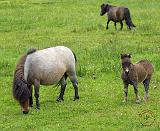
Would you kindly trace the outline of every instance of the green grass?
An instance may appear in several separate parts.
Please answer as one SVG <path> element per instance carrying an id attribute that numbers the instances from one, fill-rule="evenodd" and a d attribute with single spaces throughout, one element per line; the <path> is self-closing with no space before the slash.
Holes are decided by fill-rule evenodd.
<path id="1" fill-rule="evenodd" d="M 0 85 L 0 130 L 96 130 L 116 130 L 114 131 L 124 130 L 128 131 L 133 130 L 160 130 L 160 74 L 160 60 L 159 56 L 160 52 L 160 9 L 159 11 L 160 3 L 158 0 L 137 0 L 139 1 L 131 0 L 109 0 L 110 4 L 117 5 L 125 5 L 130 9 L 133 22 L 137 27 L 129 32 L 125 24 L 122 31 L 114 29 L 114 25 L 111 21 L 109 25 L 109 30 L 105 31 L 106 23 L 106 17 L 101 17 L 99 7 L 102 3 L 108 1 L 88 0 L 59 0 L 55 1 L 51 0 L 1 0 L 0 3 Z M 63 45 L 69 47 L 76 53 L 78 61 L 77 66 L 77 70 L 79 85 L 79 89 L 80 101 L 73 101 L 73 88 L 69 80 L 64 98 L 66 100 L 61 103 L 56 103 L 56 99 L 59 94 L 59 88 L 41 86 L 40 93 L 40 99 L 41 109 L 38 113 L 35 108 L 35 103 L 28 115 L 23 115 L 18 104 L 12 97 L 12 86 L 13 74 L 17 60 L 22 54 L 26 53 L 27 49 L 32 47 L 40 49 L 58 45 Z M 129 100 L 127 104 L 122 103 L 123 95 L 123 85 L 120 76 L 121 68 L 120 57 L 120 53 L 132 53 L 132 61 L 134 63 L 141 59 L 148 59 L 153 63 L 155 70 L 150 87 L 150 100 L 146 104 L 143 100 L 140 104 L 135 104 L 135 98 L 133 88 L 129 87 Z M 142 126 L 139 120 L 139 113 L 147 109 L 153 111 L 155 116 L 155 122 L 150 126 Z M 143 86 L 139 83 L 139 92 L 142 99 L 144 92 Z M 119 23 L 116 27 L 120 28 Z M 95 73 L 95 79 L 92 78 Z"/>

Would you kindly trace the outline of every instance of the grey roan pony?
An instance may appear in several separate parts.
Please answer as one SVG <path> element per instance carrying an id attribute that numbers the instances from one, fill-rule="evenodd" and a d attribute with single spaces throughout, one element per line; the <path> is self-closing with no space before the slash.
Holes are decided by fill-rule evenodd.
<path id="1" fill-rule="evenodd" d="M 142 60 L 135 64 L 132 64 L 130 59 L 131 57 L 131 55 L 129 54 L 121 54 L 122 66 L 122 77 L 121 75 L 124 85 L 124 102 L 127 102 L 128 98 L 128 86 L 129 84 L 133 85 L 135 94 L 136 96 L 136 103 L 140 103 L 140 97 L 138 95 L 138 82 L 143 82 L 145 90 L 145 95 L 144 100 L 147 101 L 148 97 L 149 85 L 153 71 L 154 71 L 152 64 L 147 60 Z"/>
<path id="2" fill-rule="evenodd" d="M 114 6 L 107 4 L 102 4 L 101 7 L 101 11 L 100 15 L 103 16 L 106 12 L 108 15 L 108 19 L 106 29 L 108 29 L 108 25 L 110 21 L 113 21 L 114 23 L 115 29 L 117 29 L 116 27 L 116 23 L 119 22 L 120 22 L 121 26 L 121 31 L 123 27 L 123 20 L 127 21 L 126 22 L 126 24 L 130 30 L 131 28 L 132 27 L 136 27 L 133 23 L 130 16 L 130 12 L 128 8 L 126 7 L 122 7 Z"/>
<path id="3" fill-rule="evenodd" d="M 21 106 L 23 113 L 26 114 L 29 112 L 29 105 L 31 108 L 33 103 L 32 94 L 32 85 L 34 85 L 35 94 L 36 102 L 36 108 L 38 109 L 40 108 L 39 99 L 39 89 L 40 85 L 51 85 L 60 83 L 59 84 L 61 85 L 60 94 L 57 100 L 58 102 L 62 101 L 66 86 L 66 78 L 69 77 L 73 85 L 75 92 L 74 100 L 79 99 L 78 90 L 78 83 L 76 75 L 75 67 L 76 57 L 74 53 L 68 48 L 63 46 L 56 46 L 58 47 L 53 47 L 37 51 L 34 49 L 30 49 L 27 54 L 21 57 L 17 64 L 16 69 L 14 74 L 13 89 L 13 95 L 19 102 Z"/>

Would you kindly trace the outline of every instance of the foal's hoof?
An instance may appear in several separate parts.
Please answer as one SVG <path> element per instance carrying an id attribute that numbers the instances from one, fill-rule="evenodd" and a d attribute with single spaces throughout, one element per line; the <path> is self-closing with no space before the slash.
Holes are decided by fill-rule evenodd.
<path id="1" fill-rule="evenodd" d="M 140 101 L 139 99 L 135 101 L 137 102 L 135 103 L 140 104 L 141 100 Z"/>
<path id="2" fill-rule="evenodd" d="M 23 111 L 23 114 L 28 114 L 29 111 Z"/>
<path id="3" fill-rule="evenodd" d="M 74 101 L 79 99 L 79 96 L 75 96 L 77 97 L 74 97 Z"/>
<path id="4" fill-rule="evenodd" d="M 126 103 L 127 103 L 127 100 L 125 99 L 121 102 Z"/>
<path id="5" fill-rule="evenodd" d="M 55 101 L 60 102 L 65 100 L 63 98 L 59 98 Z"/>

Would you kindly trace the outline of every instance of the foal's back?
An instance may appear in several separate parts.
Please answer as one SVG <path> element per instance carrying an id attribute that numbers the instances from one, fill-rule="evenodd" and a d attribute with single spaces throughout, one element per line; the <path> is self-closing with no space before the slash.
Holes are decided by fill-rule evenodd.
<path id="1" fill-rule="evenodd" d="M 150 80 L 153 72 L 154 71 L 153 66 L 148 60 L 142 60 L 138 62 L 134 65 L 134 67 L 137 73 L 138 77 L 138 81 L 141 82 L 142 82 L 146 79 Z"/>

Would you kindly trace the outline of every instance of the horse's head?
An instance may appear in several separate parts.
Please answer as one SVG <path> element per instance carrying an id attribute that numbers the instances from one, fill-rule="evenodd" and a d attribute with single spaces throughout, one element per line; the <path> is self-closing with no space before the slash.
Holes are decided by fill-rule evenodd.
<path id="1" fill-rule="evenodd" d="M 23 113 L 26 114 L 29 112 L 29 98 L 31 95 L 31 94 L 27 85 L 23 80 L 18 78 L 16 76 L 14 77 L 13 88 L 13 95 L 18 102 L 19 102 Z"/>
<path id="2" fill-rule="evenodd" d="M 123 71 L 126 75 L 128 75 L 132 68 L 132 64 L 130 58 L 131 58 L 131 54 L 121 54 L 122 65 Z"/>
<path id="3" fill-rule="evenodd" d="M 107 11 L 108 13 L 109 7 L 109 5 L 107 4 L 102 4 L 101 7 L 101 11 L 100 15 L 103 16 Z"/>

